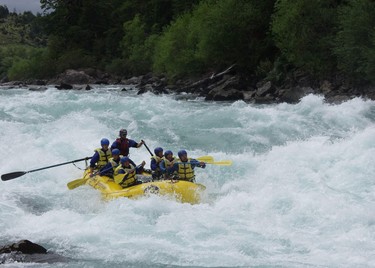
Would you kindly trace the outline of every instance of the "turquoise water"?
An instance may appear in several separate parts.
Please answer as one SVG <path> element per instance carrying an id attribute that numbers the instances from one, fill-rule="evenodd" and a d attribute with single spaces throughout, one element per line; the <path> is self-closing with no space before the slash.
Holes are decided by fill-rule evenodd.
<path id="1" fill-rule="evenodd" d="M 120 199 L 108 202 L 101 201 L 99 193 L 86 186 L 69 191 L 65 184 L 81 176 L 84 161 L 31 173 L 9 181 L 0 181 L 0 245 L 10 244 L 22 239 L 28 239 L 69 259 L 68 263 L 46 264 L 42 267 L 155 267 L 375 267 L 375 102 L 356 99 L 337 105 L 326 104 L 321 96 L 308 95 L 297 104 L 253 105 L 239 101 L 232 103 L 207 102 L 187 96 L 157 96 L 150 94 L 138 96 L 135 91 L 121 92 L 122 87 L 97 87 L 91 91 L 61 91 L 51 88 L 43 92 L 35 92 L 22 89 L 0 90 L 0 129 L 2 158 L 0 162 L 0 174 L 18 171 L 25 171 L 91 156 L 103 137 L 114 140 L 120 128 L 127 128 L 130 138 L 138 141 L 144 139 L 151 150 L 159 145 L 176 153 L 180 149 L 186 149 L 190 156 L 212 155 L 217 160 L 232 159 L 234 164 L 229 167 L 212 165 L 196 171 L 197 181 L 207 186 L 203 202 L 198 205 L 183 204 L 161 197 L 154 196 L 138 200 Z M 144 160 L 149 162 L 150 156 L 145 147 L 131 150 L 131 157 L 137 164 Z M 12 263 L 3 266 L 20 267 L 25 265 Z M 39 263 L 27 267 L 40 267 Z"/>

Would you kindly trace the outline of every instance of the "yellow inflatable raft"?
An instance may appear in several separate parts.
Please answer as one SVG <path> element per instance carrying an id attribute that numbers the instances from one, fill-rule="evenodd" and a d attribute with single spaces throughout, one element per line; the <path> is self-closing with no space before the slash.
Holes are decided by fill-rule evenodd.
<path id="1" fill-rule="evenodd" d="M 206 187 L 201 184 L 184 181 L 166 180 L 150 181 L 151 177 L 150 174 L 141 175 L 137 178 L 143 181 L 143 183 L 131 187 L 123 188 L 118 184 L 110 177 L 97 175 L 93 177 L 89 177 L 86 169 L 83 178 L 68 183 L 68 188 L 72 189 L 80 185 L 86 184 L 100 191 L 104 199 L 108 200 L 121 197 L 125 197 L 134 199 L 153 194 L 167 196 L 181 202 L 196 204 L 200 202 L 204 191 Z"/>

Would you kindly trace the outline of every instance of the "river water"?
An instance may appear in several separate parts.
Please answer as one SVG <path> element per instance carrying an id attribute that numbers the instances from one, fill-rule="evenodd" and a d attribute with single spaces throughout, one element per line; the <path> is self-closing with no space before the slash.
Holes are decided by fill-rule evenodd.
<path id="1" fill-rule="evenodd" d="M 138 200 L 120 199 L 104 202 L 97 191 L 85 186 L 70 190 L 65 186 L 69 181 L 79 178 L 85 165 L 81 162 L 33 172 L 9 181 L 0 181 L 0 246 L 27 239 L 67 258 L 67 262 L 46 264 L 42 267 L 151 267 L 375 267 L 375 102 L 357 98 L 338 105 L 327 104 L 321 96 L 309 95 L 296 104 L 255 105 L 242 102 L 208 102 L 186 95 L 171 95 L 157 96 L 148 93 L 138 96 L 135 91 L 122 91 L 120 86 L 98 87 L 90 91 L 59 91 L 53 88 L 40 92 L 23 89 L 0 90 L 0 146 L 3 156 L 0 161 L 0 174 L 30 170 L 92 156 L 95 148 L 99 147 L 100 139 L 106 137 L 112 142 L 122 127 L 128 129 L 128 137 L 138 141 L 143 139 L 151 150 L 158 146 L 171 150 L 176 154 L 179 149 L 186 149 L 192 158 L 211 154 L 217 161 L 233 159 L 233 166 L 208 165 L 206 169 L 196 169 L 197 181 L 207 187 L 202 203 L 197 205 L 183 204 L 163 197 L 153 196 Z M 131 150 L 131 158 L 137 163 L 150 160 L 150 155 L 145 147 Z M 8 263 L 4 267 L 25 267 L 23 263 Z M 40 267 L 40 264 L 28 264 L 28 267 Z"/>

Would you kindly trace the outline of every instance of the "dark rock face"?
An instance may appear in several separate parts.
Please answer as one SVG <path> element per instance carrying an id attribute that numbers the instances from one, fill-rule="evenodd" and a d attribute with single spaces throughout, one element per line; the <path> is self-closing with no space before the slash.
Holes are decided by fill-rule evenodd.
<path id="1" fill-rule="evenodd" d="M 45 263 L 68 262 L 69 260 L 62 256 L 49 252 L 42 246 L 34 243 L 28 240 L 22 240 L 13 244 L 0 247 L 0 264 L 19 262 L 28 262 Z"/>
<path id="2" fill-rule="evenodd" d="M 0 254 L 3 253 L 18 252 L 26 254 L 35 254 L 37 253 L 42 254 L 46 254 L 47 252 L 47 250 L 43 247 L 28 240 L 22 240 L 18 242 L 11 245 L 5 246 L 0 248 Z"/>

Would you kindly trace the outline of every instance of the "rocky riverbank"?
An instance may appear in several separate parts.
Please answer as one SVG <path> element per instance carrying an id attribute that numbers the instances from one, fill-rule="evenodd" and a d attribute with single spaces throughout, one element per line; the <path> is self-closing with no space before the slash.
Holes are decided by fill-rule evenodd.
<path id="1" fill-rule="evenodd" d="M 117 77 L 94 69 L 74 70 L 68 70 L 51 80 L 43 80 L 27 81 L 23 82 L 17 81 L 2 83 L 2 87 L 11 88 L 22 86 L 27 86 L 31 90 L 44 90 L 46 85 L 55 85 L 56 88 L 62 90 L 89 90 L 96 85 L 101 84 L 118 84 L 129 85 L 140 94 L 151 92 L 155 94 L 188 93 L 203 97 L 208 101 L 232 101 L 241 100 L 251 103 L 266 104 L 286 102 L 287 103 L 296 103 L 304 96 L 308 94 L 319 94 L 324 96 L 327 102 L 334 103 L 339 103 L 357 97 L 361 97 L 375 100 L 375 86 L 371 85 L 366 85 L 356 86 L 350 83 L 342 76 L 333 77 L 329 80 L 325 80 L 317 81 L 304 74 L 297 71 L 291 74 L 281 83 L 276 83 L 266 80 L 259 81 L 252 77 L 247 77 L 237 74 L 235 65 L 233 65 L 219 73 L 211 73 L 196 79 L 190 79 L 178 80 L 173 83 L 169 83 L 165 77 L 148 74 L 128 79 Z"/>

